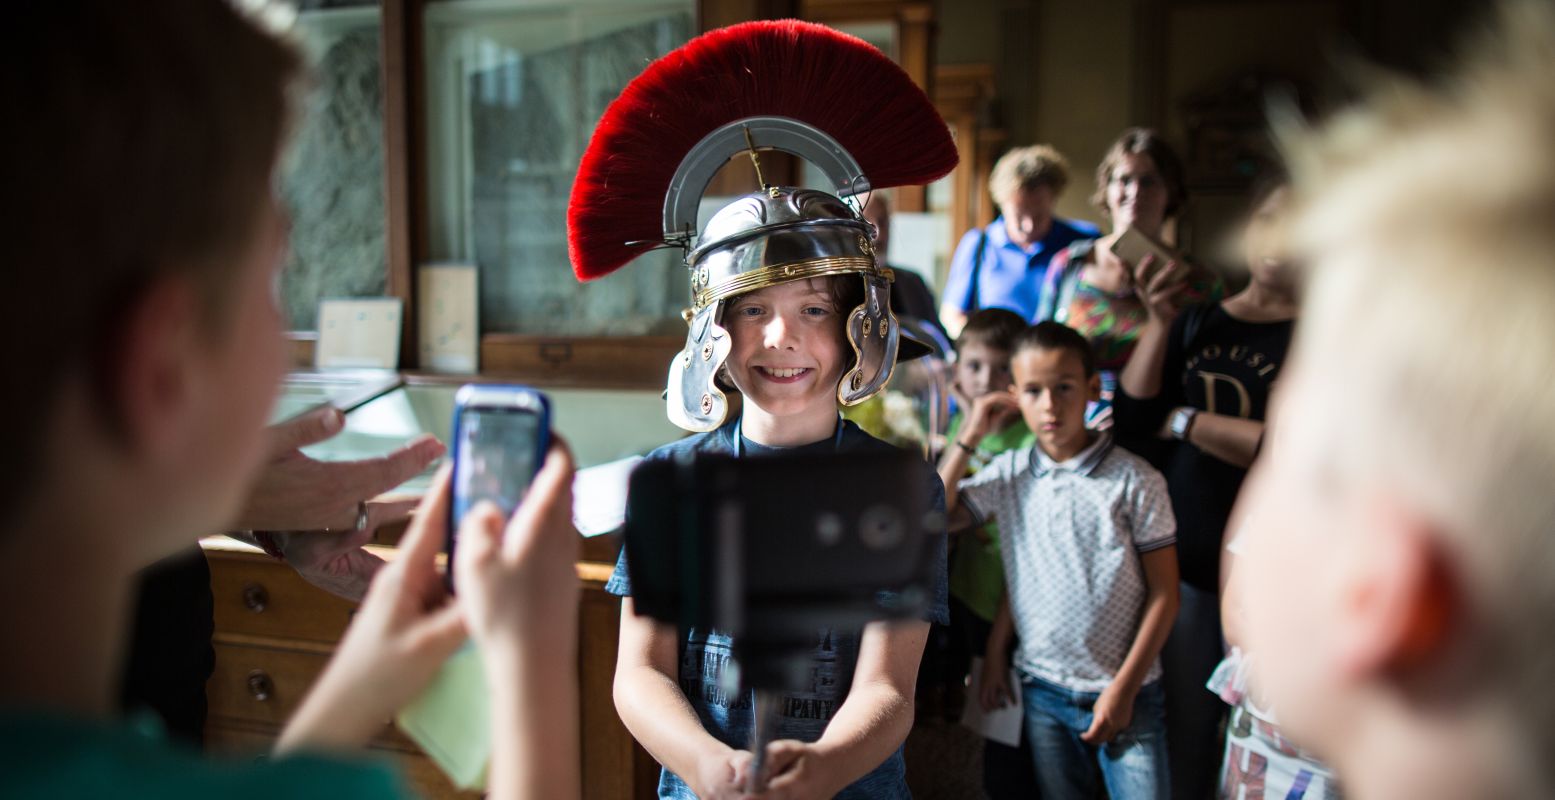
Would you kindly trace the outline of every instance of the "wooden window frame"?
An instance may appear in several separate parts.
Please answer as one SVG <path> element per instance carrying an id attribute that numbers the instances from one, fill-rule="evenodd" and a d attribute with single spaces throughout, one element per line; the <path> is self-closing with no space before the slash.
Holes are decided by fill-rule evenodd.
<path id="1" fill-rule="evenodd" d="M 430 201 L 425 144 L 427 140 L 423 19 L 428 0 L 380 0 L 380 59 L 384 91 L 383 104 L 386 238 L 386 296 L 400 299 L 404 308 L 399 367 L 403 372 L 419 375 L 416 265 L 430 262 Z M 683 336 L 556 336 L 492 332 L 482 334 L 479 347 L 480 371 L 472 380 L 505 379 L 552 386 L 618 389 L 662 389 L 670 360 L 684 346 Z M 696 28 L 703 31 L 747 20 L 798 17 L 825 22 L 887 19 L 896 24 L 901 62 L 915 81 L 928 90 L 932 76 L 933 4 L 918 0 L 696 0 Z M 305 369 L 313 367 L 318 333 L 311 331 L 289 332 L 293 367 Z M 906 211 L 925 207 L 922 190 L 899 193 L 898 206 Z"/>

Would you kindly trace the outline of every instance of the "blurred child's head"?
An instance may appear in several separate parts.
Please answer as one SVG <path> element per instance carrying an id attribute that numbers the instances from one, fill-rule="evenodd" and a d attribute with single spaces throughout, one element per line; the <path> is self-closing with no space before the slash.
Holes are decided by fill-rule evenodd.
<path id="1" fill-rule="evenodd" d="M 743 401 L 774 417 L 837 412 L 838 382 L 855 360 L 845 329 L 847 314 L 862 302 L 863 286 L 857 275 L 840 275 L 790 281 L 760 289 L 730 299 L 724 308 L 722 324 L 730 333 L 731 351 L 725 365 L 725 375 L 742 396 Z"/>
<path id="2" fill-rule="evenodd" d="M 1100 380 L 1096 370 L 1094 354 L 1089 342 L 1075 330 L 1059 323 L 1046 321 L 1026 329 L 1016 337 L 1012 348 L 1011 370 L 1021 415 L 1045 453 L 1054 458 L 1065 459 L 1077 454 L 1090 441 L 1085 421 L 1087 403 L 1100 399 Z"/>
<path id="3" fill-rule="evenodd" d="M 1007 391 L 1012 384 L 1010 373 L 1010 355 L 1016 337 L 1028 327 L 1025 319 L 1015 312 L 1001 308 L 984 308 L 971 315 L 956 341 L 955 383 L 969 400 L 995 391 Z"/>
<path id="4" fill-rule="evenodd" d="M 1297 278 L 1293 259 L 1288 251 L 1288 230 L 1291 200 L 1290 179 L 1282 167 L 1270 166 L 1253 183 L 1248 219 L 1243 235 L 1243 256 L 1253 281 L 1278 290 L 1288 292 L 1293 291 Z"/>
<path id="5" fill-rule="evenodd" d="M 1292 361 L 1282 373 L 1267 453 L 1252 475 L 1246 497 L 1247 642 L 1257 656 L 1258 678 L 1293 736 L 1329 758 L 1352 785 L 1376 786 L 1400 775 L 1377 774 L 1376 745 L 1418 755 L 1423 739 L 1451 745 L 1445 752 L 1527 785 L 1518 790 L 1484 788 L 1486 796 L 1549 796 L 1555 787 L 1555 579 L 1555 255 L 1555 14 L 1546 5 L 1510 5 L 1500 36 L 1441 89 L 1394 80 L 1310 138 L 1293 143 L 1291 163 L 1304 208 L 1295 233 L 1312 272 Z"/>
<path id="6" fill-rule="evenodd" d="M 219 529 L 236 508 L 262 453 L 260 436 L 285 362 L 274 287 L 286 226 L 272 193 L 274 170 L 289 124 L 291 91 L 303 65 L 294 50 L 258 29 L 225 1 L 121 3 L 104 0 L 19 7 L 3 35 L 0 101 L 24 112 L 8 120 L 0 219 L 10 261 L 0 292 L 0 332 L 6 366 L 26 378 L 26 390 L 5 393 L 0 506 L 22 516 L 73 487 L 108 503 L 116 491 L 152 497 L 125 526 L 166 521 L 164 536 L 187 545 L 191 531 Z"/>

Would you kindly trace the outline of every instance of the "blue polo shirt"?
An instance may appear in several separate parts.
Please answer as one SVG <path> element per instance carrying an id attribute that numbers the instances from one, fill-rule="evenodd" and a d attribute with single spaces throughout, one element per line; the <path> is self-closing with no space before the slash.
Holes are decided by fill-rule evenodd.
<path id="1" fill-rule="evenodd" d="M 1099 229 L 1086 222 L 1054 218 L 1047 234 L 1028 249 L 1022 249 L 1012 242 L 1000 216 L 985 228 L 968 231 L 961 239 L 952 258 L 950 271 L 943 294 L 946 303 L 969 313 L 975 307 L 971 295 L 974 257 L 980 237 L 986 233 L 987 241 L 978 270 L 978 296 L 975 308 L 1003 307 L 1015 311 L 1029 320 L 1034 319 L 1046 269 L 1052 256 L 1076 241 L 1099 237 Z"/>

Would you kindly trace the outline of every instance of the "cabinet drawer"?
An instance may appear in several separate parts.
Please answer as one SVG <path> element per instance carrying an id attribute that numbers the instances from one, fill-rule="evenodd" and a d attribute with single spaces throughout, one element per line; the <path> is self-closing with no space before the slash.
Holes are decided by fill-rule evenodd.
<path id="1" fill-rule="evenodd" d="M 321 649 L 317 650 L 254 646 L 225 642 L 219 633 L 215 642 L 215 669 L 207 685 L 210 718 L 251 723 L 261 723 L 278 729 L 295 711 L 328 661 L 329 653 Z"/>
<path id="2" fill-rule="evenodd" d="M 208 551 L 211 567 L 215 626 L 218 631 L 245 635 L 313 641 L 332 645 L 338 641 L 348 624 L 356 605 L 307 583 L 290 566 L 266 556 L 240 552 Z"/>
<path id="3" fill-rule="evenodd" d="M 213 644 L 216 656 L 215 669 L 207 685 L 209 715 L 213 725 L 263 726 L 278 731 L 295 712 L 329 661 L 330 655 L 324 648 L 313 648 L 305 644 L 294 648 L 281 645 L 261 645 L 233 642 L 218 634 Z M 391 720 L 386 719 L 383 726 L 373 736 L 373 745 L 419 753 L 418 748 L 394 726 Z"/>

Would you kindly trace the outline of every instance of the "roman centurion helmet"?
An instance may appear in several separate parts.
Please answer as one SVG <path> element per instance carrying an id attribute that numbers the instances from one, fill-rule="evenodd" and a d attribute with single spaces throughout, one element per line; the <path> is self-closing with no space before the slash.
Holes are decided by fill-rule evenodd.
<path id="1" fill-rule="evenodd" d="M 576 274 L 584 281 L 608 274 L 648 249 L 669 245 L 683 248 L 691 285 L 687 343 L 670 364 L 666 397 L 669 420 L 690 431 L 710 431 L 724 422 L 729 404 L 716 378 L 732 347 L 721 321 L 725 300 L 787 281 L 855 274 L 863 283 L 863 300 L 846 318 L 847 337 L 855 359 L 837 385 L 837 400 L 846 406 L 863 402 L 884 387 L 897 360 L 923 354 L 928 348 L 903 335 L 890 306 L 891 270 L 883 265 L 872 247 L 873 229 L 859 214 L 868 193 L 874 189 L 933 181 L 953 169 L 958 158 L 947 128 L 924 94 L 904 72 L 872 45 L 823 26 L 792 21 L 746 23 L 704 34 L 650 65 L 607 109 L 582 160 L 569 205 L 569 250 Z M 829 191 L 768 185 L 723 207 L 696 233 L 697 211 L 710 180 L 732 158 L 748 153 L 760 177 L 759 150 L 778 150 L 806 160 L 824 176 Z"/>

